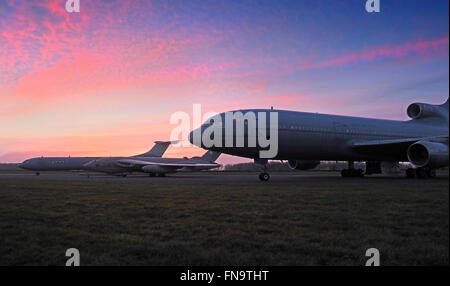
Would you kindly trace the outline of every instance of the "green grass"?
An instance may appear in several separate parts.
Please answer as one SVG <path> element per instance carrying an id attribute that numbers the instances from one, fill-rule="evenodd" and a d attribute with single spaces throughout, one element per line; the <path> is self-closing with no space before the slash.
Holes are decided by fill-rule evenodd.
<path id="1" fill-rule="evenodd" d="M 449 265 L 449 203 L 448 180 L 408 180 L 404 179 L 360 180 L 337 180 L 332 184 L 326 180 L 289 183 L 259 182 L 237 183 L 156 182 L 134 181 L 88 181 L 26 180 L 2 179 L 0 183 L 0 265 L 65 265 L 65 250 L 74 246 L 80 250 L 82 265 L 364 265 L 366 248 L 374 247 L 380 250 L 382 265 Z"/>

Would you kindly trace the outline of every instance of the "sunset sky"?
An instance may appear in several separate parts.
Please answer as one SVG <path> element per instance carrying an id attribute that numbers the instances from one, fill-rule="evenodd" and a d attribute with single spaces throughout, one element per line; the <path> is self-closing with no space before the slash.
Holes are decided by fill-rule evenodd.
<path id="1" fill-rule="evenodd" d="M 407 104 L 416 101 L 438 104 L 445 101 L 449 92 L 449 1 L 415 1 L 381 0 L 381 13 L 366 13 L 365 0 L 245 1 L 182 0 L 167 1 L 81 0 L 81 13 L 68 13 L 65 9 L 66 0 L 0 0 L 0 162 L 18 162 L 30 157 L 43 156 L 126 156 L 141 153 L 150 148 L 155 140 L 168 140 L 173 126 L 169 121 L 171 114 L 178 111 L 192 113 L 192 104 L 200 103 L 204 111 L 222 112 L 242 108 L 275 108 L 292 110 L 405 120 Z M 199 155 L 206 151 L 195 147 L 181 149 L 171 147 L 164 157 Z M 224 155 L 218 162 L 227 163 L 240 161 Z"/>

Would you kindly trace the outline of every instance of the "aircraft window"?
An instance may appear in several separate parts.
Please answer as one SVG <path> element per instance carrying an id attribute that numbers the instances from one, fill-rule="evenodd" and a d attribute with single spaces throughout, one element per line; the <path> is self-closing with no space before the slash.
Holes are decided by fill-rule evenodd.
<path id="1" fill-rule="evenodd" d="M 212 119 L 208 121 L 205 121 L 202 125 L 202 127 L 207 127 L 211 125 L 212 125 L 213 121 Z"/>

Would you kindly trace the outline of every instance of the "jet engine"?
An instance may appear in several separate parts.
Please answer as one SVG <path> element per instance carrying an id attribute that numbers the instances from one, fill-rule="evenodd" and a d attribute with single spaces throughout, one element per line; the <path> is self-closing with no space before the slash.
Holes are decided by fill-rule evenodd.
<path id="1" fill-rule="evenodd" d="M 438 117 L 443 118 L 448 120 L 448 110 L 444 108 L 440 105 L 434 105 L 422 103 L 413 103 L 408 106 L 407 110 L 407 114 L 410 118 L 414 119 L 418 119 L 430 117 Z"/>
<path id="2" fill-rule="evenodd" d="M 143 167 L 142 166 L 142 171 L 148 173 L 166 173 L 170 171 L 170 170 L 161 166 L 157 165 L 148 165 Z"/>
<path id="3" fill-rule="evenodd" d="M 288 165 L 290 169 L 295 170 L 307 170 L 312 169 L 319 165 L 320 163 L 320 161 L 310 160 L 288 160 Z"/>
<path id="4" fill-rule="evenodd" d="M 413 144 L 408 147 L 407 154 L 408 160 L 413 164 L 418 167 L 423 167 L 438 168 L 448 166 L 449 162 L 449 149 L 448 145 L 441 143 L 422 140 Z"/>

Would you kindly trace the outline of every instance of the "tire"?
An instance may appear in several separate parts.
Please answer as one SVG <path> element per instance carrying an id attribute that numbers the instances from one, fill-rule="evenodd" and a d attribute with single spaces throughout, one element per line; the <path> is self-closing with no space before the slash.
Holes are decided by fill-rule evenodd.
<path id="1" fill-rule="evenodd" d="M 270 175 L 267 173 L 263 173 L 259 174 L 259 179 L 262 181 L 268 181 L 270 179 Z"/>
<path id="2" fill-rule="evenodd" d="M 435 178 L 436 176 L 436 170 L 434 169 L 429 169 L 427 172 L 428 177 L 431 178 Z"/>
<path id="3" fill-rule="evenodd" d="M 427 171 L 425 169 L 421 168 L 417 168 L 416 170 L 416 174 L 417 178 L 427 178 L 428 176 Z"/>
<path id="4" fill-rule="evenodd" d="M 360 178 L 364 177 L 364 171 L 361 169 L 357 169 L 356 172 L 357 177 L 362 177 Z"/>
<path id="5" fill-rule="evenodd" d="M 411 179 L 416 177 L 416 171 L 412 168 L 408 168 L 406 171 L 406 176 L 407 178 L 411 178 Z"/>
<path id="6" fill-rule="evenodd" d="M 344 169 L 342 170 L 341 171 L 341 176 L 344 177 L 349 177 L 349 170 L 348 169 Z"/>

